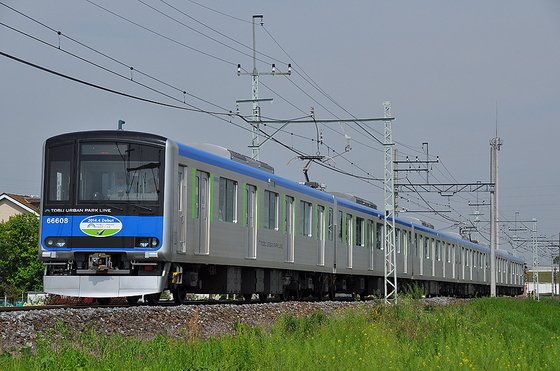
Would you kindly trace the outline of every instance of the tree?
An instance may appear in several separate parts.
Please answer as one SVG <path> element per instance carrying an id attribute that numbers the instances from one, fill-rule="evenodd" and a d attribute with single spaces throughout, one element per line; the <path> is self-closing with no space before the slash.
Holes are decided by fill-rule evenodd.
<path id="1" fill-rule="evenodd" d="M 38 256 L 38 242 L 39 220 L 36 215 L 29 213 L 25 213 L 10 217 L 8 221 L 0 223 L 0 267 L 1 281 L 5 284 L 13 286 L 20 292 L 35 290 L 42 287 L 42 278 L 44 267 Z"/>

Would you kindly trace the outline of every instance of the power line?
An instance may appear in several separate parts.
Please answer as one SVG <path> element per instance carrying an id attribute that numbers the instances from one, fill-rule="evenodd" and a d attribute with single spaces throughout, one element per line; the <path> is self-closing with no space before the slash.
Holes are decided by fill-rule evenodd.
<path id="1" fill-rule="evenodd" d="M 110 73 L 141 86 L 152 91 L 179 102 L 182 102 L 180 100 L 172 96 L 133 79 L 130 79 L 126 76 L 111 70 L 98 64 L 84 58 L 68 51 L 58 48 L 54 45 L 23 32 L 3 23 L 0 22 L 0 25 L 4 26 L 22 34 L 34 40 L 61 51 L 62 52 Z M 226 109 L 218 106 L 208 101 L 183 91 L 183 95 L 187 95 L 200 100 L 210 105 L 226 110 Z M 193 110 L 198 110 L 200 109 L 184 101 L 182 101 L 184 104 L 193 108 Z M 164 82 L 145 74 L 144 75 L 164 84 L 170 87 L 172 87 Z M 181 90 L 179 89 L 173 87 L 174 89 Z"/>
<path id="2" fill-rule="evenodd" d="M 146 85 L 134 80 L 130 80 L 125 76 L 88 60 L 84 58 L 63 49 L 58 48 L 54 45 L 23 32 L 5 24 L 1 23 L 2 25 L 33 39 L 44 44 L 57 49 L 72 56 L 120 77 L 133 82 L 153 91 L 180 102 L 180 100 Z M 364 180 L 379 180 L 369 176 L 368 177 L 361 176 L 341 170 L 330 165 L 322 164 L 322 165 L 340 173 Z M 80 45 L 96 52 L 122 65 L 127 66 L 127 65 L 74 39 L 70 37 L 66 36 L 67 38 Z M 355 166 L 368 175 L 369 173 L 350 161 L 343 157 L 345 161 L 349 162 L 353 166 Z M 213 114 L 219 114 L 201 110 L 198 108 L 193 108 L 193 111 L 198 111 Z M 34 21 L 52 30 L 54 30 L 48 26 L 31 18 Z M 313 141 L 313 138 L 309 138 L 299 135 L 297 136 Z M 106 90 L 123 95 L 125 94 L 108 89 Z M 169 105 L 169 107 L 178 108 L 185 108 Z M 145 101 L 153 103 L 157 103 L 158 102 L 146 100 Z M 55 72 L 47 69 L 43 69 L 48 72 Z M 89 85 L 96 87 L 95 83 Z M 135 99 L 145 99 L 143 98 L 136 97 Z M 78 79 L 74 79 L 74 81 L 82 81 Z M 195 107 L 184 102 L 183 103 L 193 107 Z M 132 95 L 125 95 L 132 98 Z M 60 74 L 58 76 L 64 76 L 66 75 Z M 164 83 L 163 81 L 156 79 L 158 81 Z M 33 63 L 29 65 L 36 66 Z M 211 102 L 204 101 L 206 102 L 211 104 Z M 148 76 L 150 75 L 144 74 L 144 75 Z M 90 84 L 85 82 L 83 83 Z"/>
<path id="3" fill-rule="evenodd" d="M 236 66 L 236 64 L 211 54 L 190 46 L 186 44 L 167 36 L 160 33 L 138 23 L 133 21 L 110 10 L 90 0 L 84 0 L 87 2 L 115 16 L 144 30 L 167 40 L 181 46 L 206 56 L 212 58 L 230 65 Z"/>
<path id="4" fill-rule="evenodd" d="M 58 34 L 59 37 L 63 37 L 120 65 L 125 67 L 131 71 L 134 71 L 139 74 L 153 80 L 182 93 L 185 96 L 189 96 L 215 107 L 228 111 L 228 110 L 202 98 L 196 96 L 161 80 L 139 70 L 136 70 L 131 66 L 112 57 L 69 36 L 64 34 L 45 24 L 21 12 L 2 3 L 0 3 L 17 13 L 46 28 Z M 60 47 L 47 42 L 1 22 L 0 24 L 12 30 L 65 53 L 93 65 L 106 71 L 128 80 L 178 101 L 180 101 L 153 88 L 147 86 L 125 76 L 70 52 Z"/>
<path id="5" fill-rule="evenodd" d="M 250 54 L 246 53 L 228 45 L 212 37 L 207 35 L 202 32 L 195 29 L 175 18 L 152 6 L 141 0 L 136 0 L 139 2 L 149 8 L 162 15 L 166 17 L 196 33 L 209 39 L 225 47 L 235 51 L 246 56 L 251 56 Z M 165 4 L 178 12 L 202 25 L 208 28 L 224 37 L 241 45 L 249 49 L 249 47 L 213 29 L 192 17 L 169 4 L 164 1 L 161 1 Z"/>
<path id="6" fill-rule="evenodd" d="M 194 112 L 204 113 L 212 115 L 223 115 L 232 116 L 232 113 L 225 114 L 223 113 L 206 111 L 198 108 L 191 108 L 173 105 L 144 98 L 118 91 L 98 85 L 66 75 L 24 60 L 0 51 L 0 54 L 6 57 L 35 68 L 52 74 L 75 82 L 101 90 L 133 99 L 166 107 L 179 109 Z"/>
<path id="7" fill-rule="evenodd" d="M 192 0 L 187 0 L 190 1 L 192 3 L 211 11 L 222 15 L 242 22 L 250 23 L 252 22 L 236 17 L 232 16 L 226 13 L 224 13 L 209 7 L 201 4 Z"/>

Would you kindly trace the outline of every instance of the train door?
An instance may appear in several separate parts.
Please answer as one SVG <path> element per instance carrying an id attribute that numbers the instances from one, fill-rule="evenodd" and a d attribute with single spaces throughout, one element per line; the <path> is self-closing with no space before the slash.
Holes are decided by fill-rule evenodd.
<path id="1" fill-rule="evenodd" d="M 294 198 L 289 196 L 285 196 L 285 231 L 287 240 L 286 241 L 286 262 L 294 263 Z"/>
<path id="2" fill-rule="evenodd" d="M 178 221 L 177 225 L 178 231 L 178 247 L 177 251 L 181 253 L 185 253 L 186 251 L 186 210 L 187 190 L 186 177 L 187 171 L 187 167 L 179 165 L 178 184 Z"/>
<path id="3" fill-rule="evenodd" d="M 246 259 L 256 259 L 257 255 L 257 187 L 250 185 L 246 185 L 246 210 L 245 220 L 247 232 L 247 250 Z"/>
<path id="4" fill-rule="evenodd" d="M 210 196 L 209 187 L 209 174 L 198 170 L 195 171 L 195 210 L 194 214 L 195 222 L 195 234 L 194 238 L 195 252 L 196 254 L 207 255 L 209 254 L 209 220 L 210 213 L 209 200 Z"/>
<path id="5" fill-rule="evenodd" d="M 325 207 L 318 205 L 317 208 L 317 266 L 324 266 L 325 256 L 325 239 L 324 237 L 325 233 L 324 229 L 325 223 Z"/>

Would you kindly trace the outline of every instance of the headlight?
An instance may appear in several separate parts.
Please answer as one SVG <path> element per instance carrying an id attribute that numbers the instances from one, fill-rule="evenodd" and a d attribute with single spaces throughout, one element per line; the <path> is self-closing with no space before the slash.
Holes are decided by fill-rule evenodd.
<path id="1" fill-rule="evenodd" d="M 135 247 L 144 248 L 155 248 L 159 246 L 159 239 L 155 237 L 136 237 L 135 240 Z"/>
<path id="2" fill-rule="evenodd" d="M 65 237 L 47 237 L 44 242 L 47 247 L 51 247 L 62 248 L 66 247 L 67 243 L 67 242 Z"/>

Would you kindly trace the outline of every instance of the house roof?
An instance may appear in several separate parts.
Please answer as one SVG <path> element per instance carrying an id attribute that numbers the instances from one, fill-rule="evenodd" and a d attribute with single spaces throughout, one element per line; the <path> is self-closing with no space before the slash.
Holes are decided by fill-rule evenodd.
<path id="1" fill-rule="evenodd" d="M 4 200 L 8 200 L 14 203 L 28 212 L 35 213 L 33 214 L 39 215 L 37 211 L 40 206 L 40 199 L 38 196 L 26 195 L 11 194 L 7 193 L 2 193 L 0 196 L 0 201 Z"/>

